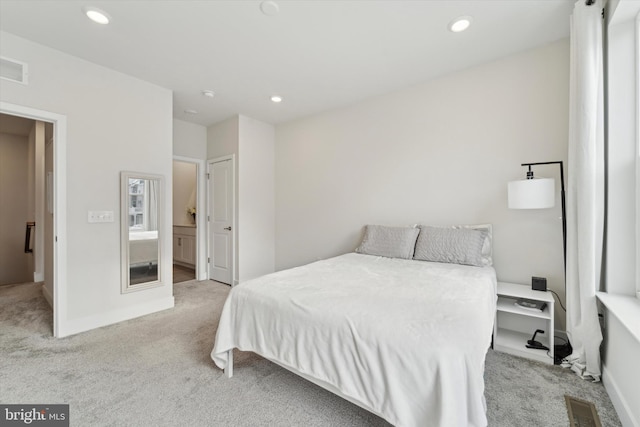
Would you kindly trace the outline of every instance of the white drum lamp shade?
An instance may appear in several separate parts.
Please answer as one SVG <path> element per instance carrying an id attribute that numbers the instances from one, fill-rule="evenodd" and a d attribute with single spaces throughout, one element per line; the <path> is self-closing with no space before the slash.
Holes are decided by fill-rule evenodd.
<path id="1" fill-rule="evenodd" d="M 555 180 L 552 178 L 535 178 L 531 179 L 512 181 L 508 183 L 508 209 L 540 209 L 551 208 L 555 206 Z"/>

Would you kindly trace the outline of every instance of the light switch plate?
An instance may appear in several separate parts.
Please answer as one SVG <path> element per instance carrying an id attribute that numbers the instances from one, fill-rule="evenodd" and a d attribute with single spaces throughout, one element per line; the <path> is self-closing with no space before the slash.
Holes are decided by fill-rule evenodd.
<path id="1" fill-rule="evenodd" d="M 97 223 L 114 222 L 114 215 L 113 211 L 88 211 L 88 223 Z"/>

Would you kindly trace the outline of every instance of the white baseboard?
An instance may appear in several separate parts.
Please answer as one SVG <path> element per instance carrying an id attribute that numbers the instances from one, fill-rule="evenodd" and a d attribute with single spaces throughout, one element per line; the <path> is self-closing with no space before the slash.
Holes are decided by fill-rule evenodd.
<path id="1" fill-rule="evenodd" d="M 174 296 L 169 297 L 156 300 L 96 315 L 60 322 L 58 338 L 61 338 L 83 332 L 143 316 L 156 312 L 172 308 L 175 304 Z"/>
<path id="2" fill-rule="evenodd" d="M 640 427 L 640 423 L 634 419 L 633 413 L 630 409 L 629 404 L 620 391 L 615 379 L 610 375 L 605 365 L 603 365 L 602 381 L 621 422 L 623 427 Z"/>
<path id="3" fill-rule="evenodd" d="M 43 283 L 42 288 L 42 292 L 44 297 L 52 308 L 53 310 L 53 296 L 46 286 Z"/>
<path id="4" fill-rule="evenodd" d="M 44 273 L 34 272 L 34 282 L 43 282 L 44 280 Z"/>

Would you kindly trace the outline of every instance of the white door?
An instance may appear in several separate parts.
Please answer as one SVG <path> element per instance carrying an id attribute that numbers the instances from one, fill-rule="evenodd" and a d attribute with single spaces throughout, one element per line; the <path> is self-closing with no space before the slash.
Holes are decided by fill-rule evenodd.
<path id="1" fill-rule="evenodd" d="M 233 165 L 231 159 L 216 161 L 209 164 L 209 226 L 209 275 L 211 279 L 231 285 L 233 276 L 233 229 Z"/>

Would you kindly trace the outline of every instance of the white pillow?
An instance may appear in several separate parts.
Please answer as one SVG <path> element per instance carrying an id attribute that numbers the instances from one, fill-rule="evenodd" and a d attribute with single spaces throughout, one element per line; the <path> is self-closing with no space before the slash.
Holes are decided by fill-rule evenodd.
<path id="1" fill-rule="evenodd" d="M 483 266 L 482 253 L 482 248 L 487 232 L 484 230 L 478 230 L 465 227 L 452 228 L 438 227 L 420 226 L 420 232 L 416 244 L 414 259 L 419 260 L 477 266 Z"/>
<path id="2" fill-rule="evenodd" d="M 364 254 L 395 258 L 410 259 L 413 257 L 416 240 L 420 231 L 418 228 L 408 227 L 393 227 L 377 225 L 367 225 L 365 229 L 365 233 L 362 241 L 356 252 Z"/>

